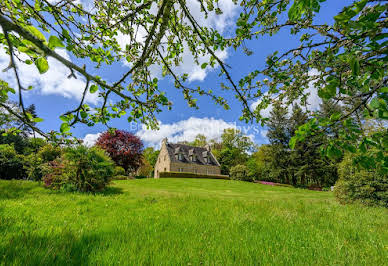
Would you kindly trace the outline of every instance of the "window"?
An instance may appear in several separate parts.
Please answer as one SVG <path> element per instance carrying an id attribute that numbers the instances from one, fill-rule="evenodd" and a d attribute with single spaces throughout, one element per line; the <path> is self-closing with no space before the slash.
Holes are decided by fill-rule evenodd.
<path id="1" fill-rule="evenodd" d="M 164 159 L 165 162 L 167 157 L 167 156 L 165 154 Z"/>
<path id="2" fill-rule="evenodd" d="M 176 160 L 178 160 L 178 154 L 175 155 Z"/>
<path id="3" fill-rule="evenodd" d="M 194 169 L 194 173 L 197 174 L 198 172 L 198 170 L 196 169 Z"/>
<path id="4" fill-rule="evenodd" d="M 166 172 L 166 168 L 164 168 L 164 172 Z"/>
<path id="5" fill-rule="evenodd" d="M 158 161 L 159 161 L 159 164 L 161 162 L 160 157 Z"/>
<path id="6" fill-rule="evenodd" d="M 179 168 L 179 172 L 183 172 L 183 168 Z"/>
<path id="7" fill-rule="evenodd" d="M 180 160 L 184 159 L 183 158 L 182 154 L 178 154 L 178 159 Z"/>

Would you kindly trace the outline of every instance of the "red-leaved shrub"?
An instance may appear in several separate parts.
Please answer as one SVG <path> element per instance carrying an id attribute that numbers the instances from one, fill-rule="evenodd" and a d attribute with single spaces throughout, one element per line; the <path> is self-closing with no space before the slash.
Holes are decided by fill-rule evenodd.
<path id="1" fill-rule="evenodd" d="M 126 172 L 130 171 L 132 172 L 137 170 L 142 164 L 142 158 L 143 144 L 140 138 L 126 131 L 120 130 L 116 130 L 113 132 L 108 131 L 101 134 L 97 140 L 96 145 L 105 150 L 116 164 L 124 168 Z"/>

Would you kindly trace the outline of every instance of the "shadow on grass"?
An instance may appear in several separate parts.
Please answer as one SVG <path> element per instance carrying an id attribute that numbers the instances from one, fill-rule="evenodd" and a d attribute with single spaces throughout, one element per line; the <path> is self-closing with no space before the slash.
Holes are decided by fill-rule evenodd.
<path id="1" fill-rule="evenodd" d="M 95 235 L 83 236 L 79 236 L 70 232 L 65 232 L 59 235 L 39 236 L 29 233 L 22 232 L 15 236 L 11 236 L 5 241 L 4 239 L 0 245 L 0 256 L 2 261 L 9 265 L 84 265 L 88 264 L 91 257 L 99 247 L 103 244 L 101 239 Z"/>
<path id="2" fill-rule="evenodd" d="M 106 187 L 103 191 L 99 192 L 96 193 L 96 195 L 110 196 L 112 195 L 123 194 L 123 189 L 119 187 L 115 187 L 110 186 Z"/>
<path id="3" fill-rule="evenodd" d="M 16 199 L 24 197 L 25 195 L 30 193 L 32 189 L 36 187 L 35 183 L 34 183 L 30 181 L 20 180 L 11 180 L 13 181 L 1 182 L 0 185 L 0 200 L 9 199 Z"/>

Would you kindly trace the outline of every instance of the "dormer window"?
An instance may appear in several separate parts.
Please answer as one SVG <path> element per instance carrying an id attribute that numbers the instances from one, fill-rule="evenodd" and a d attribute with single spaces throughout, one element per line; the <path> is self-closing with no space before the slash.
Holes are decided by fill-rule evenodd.
<path id="1" fill-rule="evenodd" d="M 183 156 L 180 152 L 178 155 L 178 160 L 183 160 Z"/>
<path id="2" fill-rule="evenodd" d="M 191 155 L 190 158 L 191 161 L 194 162 L 196 161 L 196 155 L 194 154 L 195 155 Z"/>

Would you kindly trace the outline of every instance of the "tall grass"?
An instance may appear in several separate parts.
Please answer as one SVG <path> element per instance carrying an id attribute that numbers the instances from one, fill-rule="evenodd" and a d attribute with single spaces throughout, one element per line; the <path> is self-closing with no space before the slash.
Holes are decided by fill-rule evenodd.
<path id="1" fill-rule="evenodd" d="M 355 205 L 344 206 L 337 203 L 330 192 L 320 192 L 282 187 L 275 187 L 235 181 L 194 179 L 143 179 L 139 180 L 116 181 L 109 190 L 102 194 L 59 193 L 41 188 L 38 183 L 18 181 L 0 181 L 0 260 L 2 264 L 54 265 L 85 264 L 121 264 L 125 265 L 144 264 L 197 265 L 249 265 L 256 264 L 299 265 L 388 265 L 388 209 L 372 208 Z"/>

